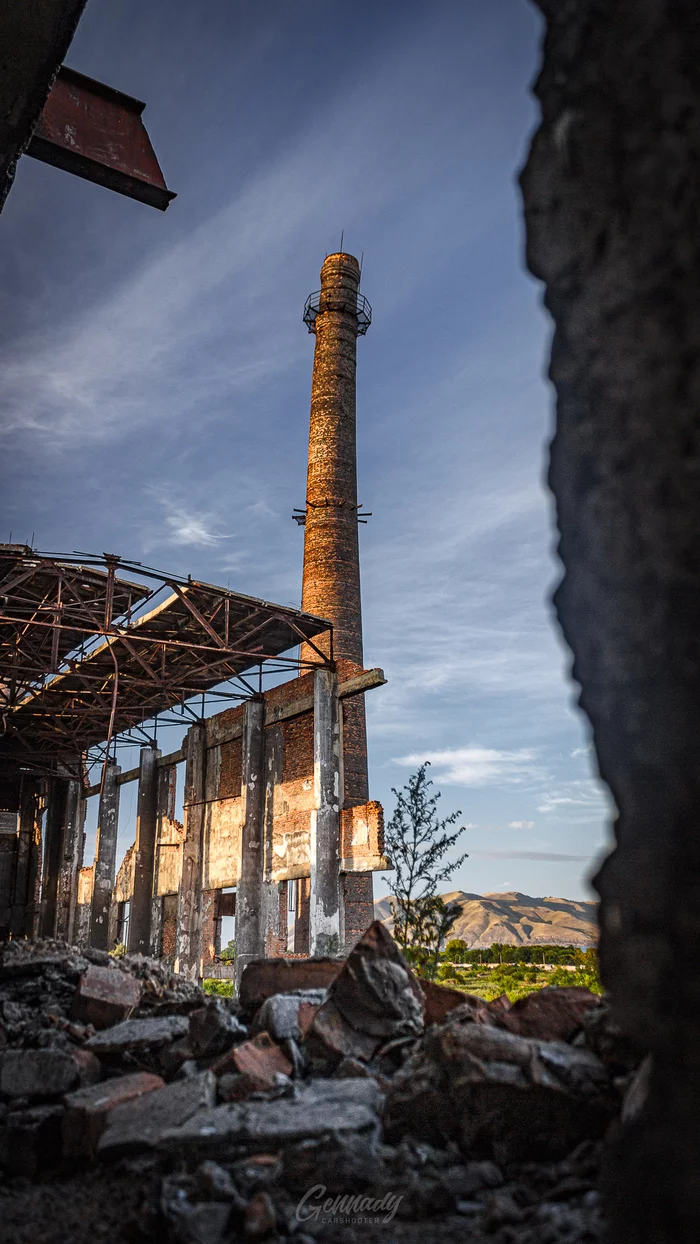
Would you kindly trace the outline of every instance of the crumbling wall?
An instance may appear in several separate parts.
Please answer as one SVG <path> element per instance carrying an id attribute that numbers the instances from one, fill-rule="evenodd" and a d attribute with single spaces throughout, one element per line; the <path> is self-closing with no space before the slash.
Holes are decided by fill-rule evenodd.
<path id="1" fill-rule="evenodd" d="M 555 596 L 558 617 L 574 655 L 573 675 L 582 687 L 580 702 L 592 722 L 598 764 L 619 808 L 614 849 L 594 880 L 601 897 L 601 969 L 622 1025 L 654 1052 L 651 1092 L 643 1115 L 625 1128 L 611 1158 L 608 1202 L 616 1239 L 627 1244 L 693 1244 L 700 1237 L 700 1190 L 696 1169 L 700 1137 L 700 995 L 696 986 L 700 945 L 700 837 L 697 830 L 700 783 L 697 718 L 700 699 L 700 473 L 698 272 L 700 265 L 700 32 L 697 4 L 659 0 L 568 0 L 538 0 L 547 21 L 543 66 L 535 88 L 543 113 L 522 178 L 529 268 L 546 283 L 545 301 L 555 323 L 550 372 L 558 398 L 549 480 L 556 500 L 564 578 Z"/>

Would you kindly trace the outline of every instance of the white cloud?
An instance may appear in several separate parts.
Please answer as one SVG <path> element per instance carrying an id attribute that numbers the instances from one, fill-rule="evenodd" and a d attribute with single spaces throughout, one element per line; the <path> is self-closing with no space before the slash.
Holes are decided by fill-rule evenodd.
<path id="1" fill-rule="evenodd" d="M 592 754 L 595 750 L 592 742 L 589 744 L 575 748 L 570 754 L 572 758 L 575 758 Z"/>
<path id="2" fill-rule="evenodd" d="M 578 814 L 577 819 L 585 813 L 587 818 L 607 818 L 613 810 L 606 788 L 592 777 L 563 783 L 545 792 L 536 810 L 545 815 L 555 814 L 565 815 L 566 819 L 571 819 L 567 814 L 572 811 Z"/>
<path id="3" fill-rule="evenodd" d="M 211 525 L 209 517 L 205 515 L 197 515 L 180 509 L 167 516 L 165 520 L 166 534 L 161 542 L 183 545 L 211 546 L 216 544 L 220 541 L 232 538 L 232 536 L 217 532 Z"/>
<path id="4" fill-rule="evenodd" d="M 413 753 L 396 759 L 395 763 L 405 766 L 417 766 L 427 761 L 435 767 L 435 779 L 441 783 L 476 787 L 486 786 L 519 784 L 525 781 L 542 780 L 545 771 L 536 762 L 537 753 L 535 749 L 525 748 L 510 751 L 485 748 L 478 745 L 460 748 L 421 753 Z"/>
<path id="5" fill-rule="evenodd" d="M 528 821 L 522 820 L 520 821 L 514 821 L 510 822 L 508 828 L 513 829 L 532 829 L 535 825 L 535 821 Z"/>

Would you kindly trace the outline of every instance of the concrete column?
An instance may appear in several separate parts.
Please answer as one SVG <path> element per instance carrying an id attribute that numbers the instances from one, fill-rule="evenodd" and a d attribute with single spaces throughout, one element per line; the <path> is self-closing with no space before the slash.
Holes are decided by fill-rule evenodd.
<path id="1" fill-rule="evenodd" d="M 150 948 L 151 915 L 158 809 L 158 774 L 157 761 L 161 753 L 153 747 L 143 747 L 140 754 L 134 870 L 134 882 L 129 921 L 128 952 L 148 955 Z"/>
<path id="2" fill-rule="evenodd" d="M 206 759 L 206 735 L 204 725 L 193 725 L 188 732 L 186 742 L 185 799 L 185 836 L 182 846 L 182 870 L 177 912 L 175 971 L 195 982 L 199 980 L 201 963 L 202 877 Z"/>
<path id="3" fill-rule="evenodd" d="M 44 841 L 42 886 L 41 895 L 41 910 L 39 926 L 40 937 L 55 937 L 56 919 L 59 878 L 61 865 L 63 828 L 66 809 L 68 784 L 63 778 L 54 778 L 50 779 Z"/>
<path id="4" fill-rule="evenodd" d="M 67 784 L 56 907 L 56 936 L 70 943 L 73 939 L 77 893 L 78 872 L 82 864 L 83 842 L 83 829 L 85 813 L 85 808 L 80 781 L 70 780 Z"/>
<path id="5" fill-rule="evenodd" d="M 314 674 L 314 761 L 315 807 L 311 820 L 310 865 L 310 955 L 339 956 L 344 946 L 344 923 L 339 872 L 340 850 L 340 751 L 337 686 L 337 674 L 327 669 L 317 669 Z"/>
<path id="6" fill-rule="evenodd" d="M 264 779 L 264 700 L 256 699 L 246 701 L 244 723 L 242 765 L 242 791 L 245 804 L 244 818 L 241 833 L 241 857 L 236 899 L 235 950 L 235 977 L 237 990 L 244 969 L 248 962 L 264 954 L 262 907 L 263 898 Z"/>
<path id="7" fill-rule="evenodd" d="M 10 932 L 13 938 L 33 937 L 35 911 L 35 896 L 41 834 L 40 808 L 41 802 L 41 781 L 24 776 L 22 781 L 17 862 L 10 923 Z"/>
<path id="8" fill-rule="evenodd" d="M 283 766 L 283 738 L 282 727 L 278 724 L 267 728 L 264 733 L 265 786 L 263 889 L 262 902 L 262 920 L 263 954 L 267 957 L 275 957 L 287 951 L 287 930 L 282 921 L 281 898 L 282 890 L 286 888 L 286 882 L 281 885 L 271 879 L 275 860 L 273 848 L 275 791 L 282 778 Z"/>
<path id="9" fill-rule="evenodd" d="M 99 804 L 93 892 L 89 943 L 92 948 L 109 950 L 109 918 L 111 901 L 115 878 L 118 825 L 119 797 L 120 789 L 118 784 L 121 768 L 112 762 L 107 764 L 104 776 L 104 782 Z"/>

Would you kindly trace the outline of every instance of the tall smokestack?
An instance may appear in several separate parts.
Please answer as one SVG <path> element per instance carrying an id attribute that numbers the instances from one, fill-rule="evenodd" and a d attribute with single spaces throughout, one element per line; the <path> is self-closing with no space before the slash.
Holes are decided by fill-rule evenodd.
<path id="1" fill-rule="evenodd" d="M 363 654 L 359 556 L 356 447 L 356 338 L 366 332 L 371 320 L 371 307 L 359 293 L 360 267 L 356 258 L 342 252 L 327 256 L 321 269 L 321 290 L 308 298 L 303 318 L 316 337 L 313 368 L 306 501 L 302 609 L 328 619 L 333 623 L 333 656 L 341 667 L 345 661 L 362 668 Z M 343 702 L 344 807 L 363 805 L 369 798 L 364 697 L 357 696 Z M 371 874 L 351 873 L 345 877 L 346 940 L 351 945 L 373 919 Z M 308 648 L 302 655 L 313 660 L 313 652 Z"/>

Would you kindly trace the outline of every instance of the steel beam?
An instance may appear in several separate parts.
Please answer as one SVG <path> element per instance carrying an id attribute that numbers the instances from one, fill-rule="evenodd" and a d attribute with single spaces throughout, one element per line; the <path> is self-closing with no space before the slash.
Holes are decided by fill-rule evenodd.
<path id="1" fill-rule="evenodd" d="M 145 103 L 75 71 L 64 65 L 59 70 L 27 150 L 28 155 L 90 181 L 164 211 L 175 195 L 167 186 L 141 117 Z"/>

